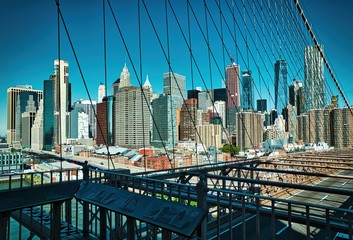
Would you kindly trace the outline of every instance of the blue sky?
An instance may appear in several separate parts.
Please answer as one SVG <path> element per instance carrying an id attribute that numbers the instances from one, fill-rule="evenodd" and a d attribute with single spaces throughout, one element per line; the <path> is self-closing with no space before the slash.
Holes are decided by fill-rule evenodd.
<path id="1" fill-rule="evenodd" d="M 57 38 L 57 15 L 55 1 L 43 0 L 30 1 L 20 0 L 0 1 L 0 69 L 1 73 L 0 110 L 6 113 L 6 90 L 10 87 L 27 84 L 32 85 L 34 89 L 43 89 L 43 82 L 53 71 L 53 61 L 58 57 Z M 306 14 L 326 52 L 325 53 L 351 105 L 353 101 L 352 79 L 353 73 L 353 29 L 351 25 L 353 21 L 353 1 L 343 0 L 332 1 L 328 0 L 313 0 L 302 3 Z M 99 83 L 104 81 L 103 46 L 102 1 L 61 0 L 61 7 L 67 25 L 93 101 L 97 99 L 97 91 Z M 208 88 L 222 87 L 222 79 L 224 75 L 224 66 L 221 43 L 208 16 L 209 38 L 218 66 L 211 59 L 211 65 L 208 64 L 207 47 L 195 20 L 191 16 L 191 35 L 193 51 L 202 75 L 198 74 L 195 64 L 193 66 L 194 86 L 201 86 L 205 89 L 202 79 Z M 163 89 L 163 73 L 168 71 L 168 65 L 161 50 L 143 6 L 141 6 L 142 72 L 143 82 L 147 73 L 154 91 L 161 93 Z M 138 85 L 137 77 L 134 72 L 131 62 L 125 50 L 111 14 L 107 8 L 107 68 L 108 94 L 110 90 L 110 84 L 118 78 L 125 62 L 129 69 L 133 85 Z M 111 1 L 115 13 L 132 57 L 132 61 L 139 77 L 140 71 L 137 14 L 137 1 Z M 188 90 L 192 87 L 190 64 L 188 50 L 171 12 L 168 7 L 171 66 L 174 72 L 186 75 Z M 61 58 L 70 62 L 70 80 L 73 88 L 72 101 L 88 98 L 65 33 L 61 31 Z M 165 49 L 167 49 L 164 1 L 145 1 Z M 257 84 L 256 97 L 268 98 L 268 92 L 265 85 L 268 84 L 270 93 L 274 91 L 271 76 L 276 57 L 268 59 L 264 57 L 267 63 L 261 66 L 263 80 L 258 76 L 253 76 Z M 171 0 L 182 27 L 187 32 L 186 1 Z M 247 51 L 239 31 L 236 37 L 242 54 L 245 60 L 238 55 L 238 61 L 243 71 L 245 68 Z M 204 9 L 201 1 L 191 1 L 192 6 L 205 31 Z M 227 33 L 224 23 L 224 42 L 228 51 L 236 58 L 236 49 L 231 39 L 231 34 Z M 250 52 L 255 53 L 256 61 L 250 60 L 250 68 L 256 73 L 256 62 L 260 62 L 248 35 Z M 219 23 L 220 16 L 214 1 L 207 1 L 215 19 Z M 0 114 L 0 135 L 6 134 L 6 115 Z M 299 71 L 298 78 L 302 78 L 302 70 L 293 66 L 290 72 Z M 229 56 L 225 57 L 225 63 L 229 65 Z M 251 19 L 246 16 L 249 27 Z M 274 43 L 274 48 L 278 49 L 278 43 Z M 224 13 L 228 20 L 232 18 Z M 225 9 L 225 1 L 221 1 Z M 236 16 L 240 18 L 240 14 L 236 12 Z M 332 87 L 333 93 L 338 91 Z M 266 74 L 266 67 L 270 73 Z M 269 99 L 269 106 L 273 105 Z"/>

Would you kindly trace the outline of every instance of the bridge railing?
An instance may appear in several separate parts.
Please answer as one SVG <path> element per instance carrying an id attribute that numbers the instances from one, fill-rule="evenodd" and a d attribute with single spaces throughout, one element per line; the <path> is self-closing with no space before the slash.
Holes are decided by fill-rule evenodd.
<path id="1" fill-rule="evenodd" d="M 62 170 L 56 170 L 39 172 L 21 173 L 2 174 L 0 177 L 0 181 L 1 185 L 0 191 L 9 191 L 16 190 L 24 188 L 28 188 L 41 186 L 49 184 L 71 181 L 78 181 L 83 179 L 83 174 L 82 170 L 78 169 L 64 169 Z"/>
<path id="2" fill-rule="evenodd" d="M 314 231 L 318 234 L 323 234 L 332 236 L 337 232 L 343 232 L 352 237 L 353 215 L 353 211 L 344 207 L 337 208 L 318 204 L 309 203 L 294 201 L 287 199 L 264 196 L 255 193 L 221 189 L 208 188 L 206 197 L 208 214 L 207 221 L 207 226 L 209 237 L 217 236 L 222 237 L 226 236 L 232 238 L 233 231 L 226 231 L 226 229 L 237 229 L 238 234 L 248 235 L 254 233 L 262 235 L 262 228 L 264 218 L 270 229 L 277 230 L 271 233 L 273 239 L 280 234 L 287 234 L 287 237 L 298 233 L 297 228 L 305 229 L 304 235 L 309 234 Z M 197 195 L 197 186 L 182 184 L 163 180 L 159 180 L 137 176 L 121 174 L 109 173 L 102 171 L 92 171 L 90 181 L 102 184 L 107 184 L 121 188 L 140 194 L 152 196 L 170 201 L 176 201 L 185 204 L 200 206 Z M 256 232 L 250 233 L 246 225 L 253 220 Z M 242 227 L 239 234 L 239 226 L 243 226 Z"/>
<path id="3" fill-rule="evenodd" d="M 259 239 L 265 234 L 268 238 L 269 234 L 272 239 L 276 239 L 280 235 L 287 239 L 295 239 L 313 236 L 313 232 L 318 235 L 317 239 L 323 239 L 327 236 L 330 236 L 326 239 L 332 239 L 337 232 L 346 233 L 352 240 L 353 234 L 353 211 L 345 207 L 338 208 L 317 204 L 294 201 L 287 199 L 275 198 L 253 194 L 217 189 L 209 189 L 207 201 L 210 214 L 208 221 L 209 228 L 213 226 L 213 231 L 211 239 L 218 238 L 218 237 L 231 239 L 235 236 L 245 236 L 244 239 L 256 237 Z M 234 229 L 234 231 L 225 231 L 225 229 Z M 266 232 L 269 228 L 273 232 Z M 301 232 L 301 236 L 298 236 L 299 232 Z"/>

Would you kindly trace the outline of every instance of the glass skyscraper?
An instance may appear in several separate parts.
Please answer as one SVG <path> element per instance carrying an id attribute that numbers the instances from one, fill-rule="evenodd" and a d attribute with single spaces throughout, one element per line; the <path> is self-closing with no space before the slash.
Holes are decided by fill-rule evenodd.
<path id="1" fill-rule="evenodd" d="M 164 94 L 176 96 L 180 96 L 179 100 L 181 101 L 180 104 L 181 106 L 183 99 L 187 99 L 186 82 L 186 77 L 176 73 L 168 72 L 163 74 L 164 83 L 163 85 L 164 90 Z"/>
<path id="2" fill-rule="evenodd" d="M 177 104 L 180 103 L 180 96 L 170 95 L 164 95 L 159 96 L 158 98 L 152 101 L 152 107 L 153 111 L 154 121 L 152 129 L 152 140 L 151 145 L 155 147 L 163 147 L 163 145 L 172 148 L 177 142 L 177 117 L 176 115 L 178 107 L 179 108 L 182 106 Z"/>
<path id="3" fill-rule="evenodd" d="M 321 109 L 325 108 L 326 104 L 325 84 L 324 75 L 324 67 L 323 60 L 320 55 L 320 53 L 316 46 L 309 46 L 305 48 L 304 55 L 304 93 L 305 107 L 305 111 L 308 111 L 312 109 Z"/>
<path id="4" fill-rule="evenodd" d="M 281 114 L 283 109 L 288 105 L 288 91 L 287 74 L 288 76 L 287 67 L 287 62 L 284 60 L 277 60 L 274 67 L 275 72 L 274 76 L 275 90 L 275 108 L 279 114 Z"/>
<path id="5" fill-rule="evenodd" d="M 242 101 L 241 99 L 242 105 L 242 109 L 245 110 L 254 110 L 254 89 L 253 85 L 252 72 L 249 70 L 245 70 L 243 71 L 242 72 L 242 90 L 243 88 L 242 97 Z"/>
<path id="6" fill-rule="evenodd" d="M 51 76 L 49 80 L 44 80 L 44 84 L 43 99 L 44 103 L 43 104 L 43 147 L 44 150 L 49 150 L 50 152 L 54 146 L 54 136 L 55 118 L 54 114 L 55 110 L 55 82 L 53 78 L 56 76 Z"/>
<path id="7" fill-rule="evenodd" d="M 29 84 L 24 86 L 18 86 L 7 89 L 7 144 L 11 144 L 15 141 L 21 141 L 21 127 L 22 115 L 26 110 L 27 103 L 30 97 L 34 100 L 35 110 L 37 110 L 39 106 L 39 103 L 42 98 L 42 90 L 34 90 Z"/>

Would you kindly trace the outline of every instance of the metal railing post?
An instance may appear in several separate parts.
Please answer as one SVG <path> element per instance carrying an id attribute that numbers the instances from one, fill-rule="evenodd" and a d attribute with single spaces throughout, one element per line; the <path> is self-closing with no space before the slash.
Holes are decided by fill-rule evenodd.
<path id="1" fill-rule="evenodd" d="M 53 203 L 52 204 L 51 223 L 51 235 L 50 239 L 53 240 L 60 240 L 61 238 L 61 216 L 61 206 L 62 202 L 55 202 Z"/>
<path id="2" fill-rule="evenodd" d="M 100 207 L 100 238 L 101 240 L 105 240 L 106 239 L 107 227 L 107 209 L 105 208 Z"/>
<path id="3" fill-rule="evenodd" d="M 87 202 L 83 202 L 83 229 L 82 234 L 83 232 L 83 237 L 86 238 L 89 236 L 89 205 Z M 83 167 L 83 180 L 87 182 L 89 182 L 89 170 L 88 161 L 85 161 Z"/>
<path id="4" fill-rule="evenodd" d="M 0 239 L 8 239 L 7 232 L 8 234 L 8 227 L 10 216 L 10 212 L 1 212 L 0 215 Z"/>
<path id="5" fill-rule="evenodd" d="M 208 190 L 207 185 L 207 180 L 205 176 L 204 175 L 200 175 L 200 179 L 196 186 L 197 200 L 197 206 L 202 209 L 204 209 L 207 211 L 208 211 L 207 204 L 207 194 Z M 198 235 L 199 239 L 206 240 L 207 238 L 207 218 L 205 218 L 201 223 L 198 230 Z"/>

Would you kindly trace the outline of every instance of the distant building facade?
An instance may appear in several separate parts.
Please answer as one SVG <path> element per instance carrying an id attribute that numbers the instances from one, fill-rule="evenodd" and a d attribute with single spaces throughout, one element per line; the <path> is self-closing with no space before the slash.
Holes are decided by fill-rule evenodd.
<path id="1" fill-rule="evenodd" d="M 195 140 L 195 126 L 196 122 L 195 118 L 197 110 L 197 100 L 195 99 L 187 99 L 189 100 L 185 100 L 180 112 L 180 121 L 179 136 L 179 140 L 183 140 L 181 141 L 192 139 L 190 140 Z"/>
<path id="2" fill-rule="evenodd" d="M 317 47 L 315 46 L 307 46 L 304 51 L 304 89 L 305 107 L 305 111 L 308 111 L 312 109 L 321 109 L 325 108 L 326 104 L 325 82 L 324 75 L 324 65 L 323 60 Z"/>
<path id="3" fill-rule="evenodd" d="M 263 115 L 259 113 L 255 112 L 240 112 L 236 114 L 236 145 L 243 149 L 245 148 L 249 148 L 259 146 L 259 145 L 263 140 L 264 132 L 263 121 L 264 123 Z"/>
<path id="4" fill-rule="evenodd" d="M 129 79 L 125 81 L 121 76 L 119 89 L 116 95 L 115 114 L 116 118 L 115 125 L 116 128 L 115 133 L 115 144 L 122 147 L 137 148 L 145 147 L 150 145 L 151 125 L 150 103 L 151 101 L 152 89 L 150 84 L 145 83 L 143 88 L 131 86 Z M 124 74 L 130 76 L 127 68 L 125 64 L 124 69 Z"/>
<path id="5" fill-rule="evenodd" d="M 242 71 L 242 89 L 243 89 L 241 97 L 242 97 L 241 103 L 243 111 L 244 110 L 253 110 L 255 109 L 254 102 L 254 89 L 252 76 L 252 72 L 249 70 L 246 70 Z"/>
<path id="6" fill-rule="evenodd" d="M 39 106 L 39 103 L 42 98 L 43 92 L 40 90 L 36 90 L 32 89 L 32 86 L 27 85 L 23 86 L 12 87 L 7 90 L 7 144 L 11 144 L 15 141 L 21 142 L 22 115 L 26 110 L 27 104 L 30 97 L 34 103 L 35 109 L 36 112 Z"/>
<path id="7" fill-rule="evenodd" d="M 288 103 L 288 88 L 287 77 L 288 73 L 287 66 L 287 62 L 284 60 L 277 60 L 274 67 L 274 74 L 275 94 L 275 108 L 279 112 L 277 113 L 282 114 L 283 109 L 285 109 Z"/>
<path id="8" fill-rule="evenodd" d="M 153 110 L 154 121 L 152 124 L 152 138 L 151 145 L 155 147 L 167 147 L 171 148 L 176 145 L 178 141 L 177 134 L 178 130 L 177 121 L 177 109 L 182 107 L 179 105 L 180 101 L 180 97 L 178 96 L 162 94 L 158 98 L 153 100 L 151 105 Z"/>

